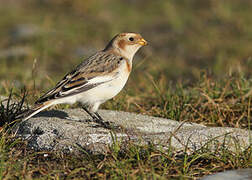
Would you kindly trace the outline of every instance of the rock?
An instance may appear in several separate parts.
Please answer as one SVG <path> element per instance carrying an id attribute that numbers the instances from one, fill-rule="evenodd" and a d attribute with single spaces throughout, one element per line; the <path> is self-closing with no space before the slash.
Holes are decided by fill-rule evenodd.
<path id="1" fill-rule="evenodd" d="M 92 121 L 88 115 L 81 109 L 69 109 L 65 110 L 54 110 L 41 112 L 36 116 L 26 121 L 19 123 L 15 129 L 16 135 L 28 141 L 28 147 L 32 148 L 38 151 L 45 150 L 58 150 L 66 152 L 77 152 L 81 148 L 93 153 L 105 153 L 108 151 L 108 147 L 113 144 L 113 137 L 117 137 L 117 141 L 123 144 L 127 144 L 128 141 L 140 144 L 154 143 L 156 145 L 161 148 L 167 148 L 171 145 L 175 152 L 179 152 L 185 149 L 190 153 L 206 145 L 213 148 L 219 147 L 223 147 L 223 142 L 228 149 L 232 150 L 236 149 L 234 145 L 238 143 L 239 147 L 242 149 L 246 148 L 249 144 L 249 131 L 235 128 L 209 127 L 193 123 L 182 123 L 172 120 L 125 112 L 121 112 L 105 110 L 100 110 L 99 112 L 104 119 L 111 122 L 116 126 L 117 125 L 124 128 L 116 128 L 112 131 L 103 127 Z"/>
<path id="2" fill-rule="evenodd" d="M 7 105 L 9 97 L 3 96 L 0 95 L 0 102 L 5 108 Z M 18 102 L 16 101 L 12 99 L 11 99 L 9 103 L 11 105 L 13 105 Z"/>
<path id="3" fill-rule="evenodd" d="M 204 180 L 227 180 L 225 179 L 232 180 L 251 180 L 252 178 L 252 170 L 251 168 L 249 169 L 241 169 L 228 171 L 222 172 L 212 175 L 207 176 L 201 179 Z"/>
<path id="4" fill-rule="evenodd" d="M 7 99 L 9 98 L 5 96 L 1 96 L 0 94 L 0 101 L 2 101 Z"/>

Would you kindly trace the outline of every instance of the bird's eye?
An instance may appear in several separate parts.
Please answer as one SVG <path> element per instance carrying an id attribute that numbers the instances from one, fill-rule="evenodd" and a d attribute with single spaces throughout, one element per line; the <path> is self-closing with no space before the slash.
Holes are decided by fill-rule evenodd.
<path id="1" fill-rule="evenodd" d="M 130 36 L 129 41 L 134 41 L 134 39 L 135 38 L 131 37 Z"/>

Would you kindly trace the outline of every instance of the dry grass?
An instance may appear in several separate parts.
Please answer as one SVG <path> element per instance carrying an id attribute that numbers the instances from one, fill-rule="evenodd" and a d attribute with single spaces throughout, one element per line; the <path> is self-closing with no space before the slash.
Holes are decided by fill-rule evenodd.
<path id="1" fill-rule="evenodd" d="M 75 178 L 95 179 L 100 178 L 119 179 L 152 178 L 163 179 L 171 178 L 178 179 L 188 179 L 200 177 L 220 171 L 239 168 L 247 168 L 251 166 L 252 155 L 251 152 L 251 147 L 244 151 L 237 150 L 237 152 L 233 152 L 229 151 L 222 146 L 220 146 L 214 151 L 210 151 L 208 146 L 196 151 L 190 155 L 185 154 L 177 155 L 171 152 L 173 150 L 163 151 L 157 150 L 155 146 L 151 145 L 145 146 L 137 146 L 129 142 L 127 148 L 122 150 L 118 144 L 112 145 L 109 152 L 105 155 L 93 155 L 84 153 L 77 156 L 62 154 L 59 152 L 35 152 L 31 150 L 27 150 L 24 142 L 20 142 L 9 138 L 5 139 L 2 137 L 0 146 L 1 154 L 1 162 L 0 177 L 9 178 L 14 179 L 12 178 L 18 177 L 24 179 L 39 179 L 43 178 L 50 179 L 68 179 Z"/>

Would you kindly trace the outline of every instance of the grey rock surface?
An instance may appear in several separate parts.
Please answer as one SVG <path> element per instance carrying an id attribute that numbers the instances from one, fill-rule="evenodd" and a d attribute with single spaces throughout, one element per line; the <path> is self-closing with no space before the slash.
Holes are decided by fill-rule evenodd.
<path id="1" fill-rule="evenodd" d="M 207 177 L 202 178 L 202 180 L 251 180 L 252 178 L 252 169 L 250 168 L 248 169 L 243 169 L 233 170 L 217 173 L 213 175 L 205 176 Z"/>
<path id="2" fill-rule="evenodd" d="M 237 143 L 242 150 L 249 145 L 249 136 L 251 132 L 241 129 L 234 128 L 208 127 L 199 124 L 191 123 L 182 123 L 172 120 L 125 112 L 102 110 L 99 111 L 100 115 L 107 121 L 111 122 L 115 127 L 113 130 L 109 130 L 94 122 L 90 118 L 82 109 L 68 109 L 66 110 L 57 110 L 45 111 L 32 118 L 17 125 L 15 130 L 16 136 L 20 137 L 28 141 L 28 146 L 36 150 L 58 150 L 66 152 L 77 152 L 80 148 L 80 147 L 86 151 L 94 153 L 105 153 L 109 150 L 109 146 L 113 144 L 113 137 L 117 137 L 117 141 L 126 145 L 130 141 L 134 143 L 141 144 L 153 143 L 159 147 L 164 149 L 170 147 L 176 152 L 184 151 L 186 148 L 188 153 L 192 152 L 206 145 L 214 147 L 223 146 L 223 144 L 231 150 L 235 150 Z"/>

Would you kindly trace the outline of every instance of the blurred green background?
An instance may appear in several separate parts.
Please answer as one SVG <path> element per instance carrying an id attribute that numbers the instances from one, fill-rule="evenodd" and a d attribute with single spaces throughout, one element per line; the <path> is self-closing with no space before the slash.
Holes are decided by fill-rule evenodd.
<path id="1" fill-rule="evenodd" d="M 20 89 L 25 86 L 29 90 L 31 102 L 50 88 L 68 72 L 77 65 L 86 57 L 99 50 L 103 49 L 110 39 L 116 34 L 122 32 L 138 32 L 149 42 L 149 46 L 141 49 L 135 57 L 133 71 L 126 87 L 121 94 L 117 97 L 118 101 L 123 99 L 128 105 L 144 97 L 149 97 L 154 90 L 153 82 L 157 83 L 158 88 L 161 92 L 177 86 L 189 87 L 199 81 L 203 73 L 214 80 L 223 79 L 237 74 L 245 78 L 250 78 L 252 73 L 252 0 L 246 0 L 203 0 L 101 0 L 77 0 L 73 1 L 67 0 L 0 0 L 0 93 L 5 96 L 11 88 Z"/>

